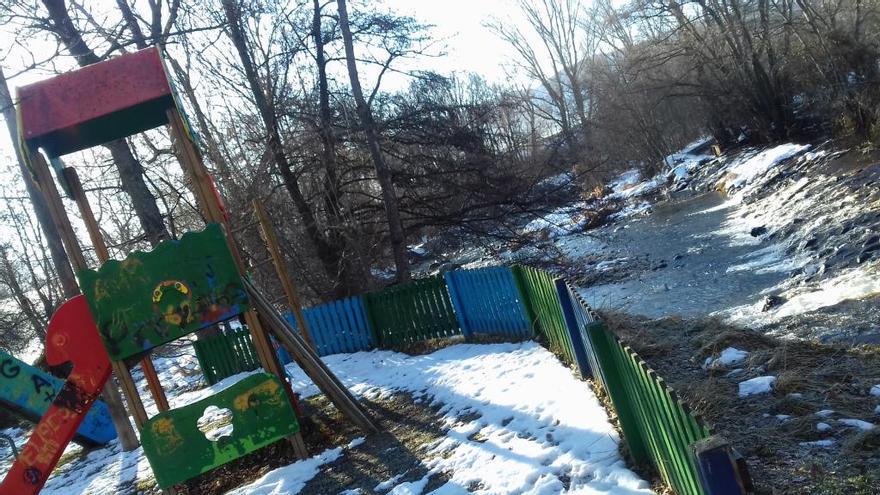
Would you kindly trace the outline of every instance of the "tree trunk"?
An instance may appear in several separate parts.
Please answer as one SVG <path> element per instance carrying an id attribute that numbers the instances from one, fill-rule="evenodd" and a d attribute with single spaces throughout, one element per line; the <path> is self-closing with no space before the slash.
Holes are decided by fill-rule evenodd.
<path id="1" fill-rule="evenodd" d="M 34 211 L 46 238 L 55 267 L 62 285 L 65 297 L 70 298 L 78 295 L 80 291 L 58 231 L 49 212 L 45 198 L 33 182 L 31 174 L 19 153 L 15 111 L 5 77 L 0 67 L 0 102 L 19 165 Z M 137 448 L 139 443 L 129 420 L 120 392 L 111 379 L 103 388 L 103 397 L 108 407 L 123 450 L 131 451 Z"/>
<path id="2" fill-rule="evenodd" d="M 62 287 L 66 295 L 79 293 L 79 288 L 60 236 L 54 225 L 45 199 L 42 193 L 35 185 L 31 179 L 31 174 L 20 155 L 18 144 L 18 130 L 16 124 L 16 114 L 5 76 L 0 66 L 0 104 L 19 167 L 28 194 L 36 216 L 43 232 Z"/>
<path id="3" fill-rule="evenodd" d="M 247 39 L 241 24 L 241 14 L 236 0 L 223 0 L 223 6 L 229 25 L 229 35 L 239 55 L 256 105 L 266 128 L 270 156 L 291 198 L 304 225 L 307 235 L 312 243 L 330 281 L 335 284 L 338 279 L 342 254 L 338 248 L 330 243 L 319 229 L 316 217 L 304 196 L 285 152 L 276 115 L 273 107 L 263 90 L 247 45 Z"/>
<path id="4" fill-rule="evenodd" d="M 312 34 L 315 45 L 315 55 L 318 74 L 319 112 L 318 132 L 320 137 L 322 150 L 321 156 L 324 169 L 324 201 L 329 220 L 328 241 L 337 247 L 341 252 L 345 252 L 346 238 L 343 228 L 345 221 L 340 204 L 339 182 L 337 172 L 336 137 L 333 128 L 333 119 L 329 96 L 329 88 L 326 70 L 327 61 L 324 48 L 325 44 L 322 29 L 320 0 L 313 0 L 313 19 Z M 339 273 L 338 280 L 333 289 L 333 295 L 337 298 L 346 297 L 360 290 L 363 284 L 359 284 L 353 279 L 350 261 L 341 256 L 338 269 Z"/>
<path id="5" fill-rule="evenodd" d="M 170 237 L 164 223 L 155 198 L 146 185 L 143 168 L 123 138 L 103 144 L 111 153 L 113 160 L 120 175 L 123 190 L 128 194 L 148 240 L 153 245 Z M 51 22 L 49 29 L 56 35 L 81 66 L 86 66 L 102 61 L 86 43 L 70 18 L 64 0 L 42 0 L 48 11 Z"/>
<path id="6" fill-rule="evenodd" d="M 348 72 L 353 95 L 355 99 L 358 115 L 365 134 L 371 158 L 375 168 L 382 195 L 389 227 L 390 241 L 396 269 L 396 279 L 398 283 L 408 281 L 410 277 L 410 272 L 406 256 L 404 233 L 393 184 L 391 172 L 386 164 L 379 145 L 376 127 L 371 110 L 364 97 L 358 75 L 352 37 L 345 0 L 337 0 L 340 27 L 343 38 Z"/>

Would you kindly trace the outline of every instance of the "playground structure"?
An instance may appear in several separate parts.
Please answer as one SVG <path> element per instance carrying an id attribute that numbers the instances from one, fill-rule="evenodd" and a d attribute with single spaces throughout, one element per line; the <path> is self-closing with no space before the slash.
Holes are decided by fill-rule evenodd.
<path id="1" fill-rule="evenodd" d="M 372 419 L 301 338 L 249 282 L 220 199 L 176 99 L 164 67 L 160 49 L 153 47 L 95 64 L 18 90 L 21 153 L 28 160 L 32 178 L 44 196 L 84 293 L 59 307 L 48 328 L 47 359 L 52 366 L 72 361 L 73 370 L 0 486 L 0 495 L 38 493 L 112 372 L 119 380 L 143 442 L 144 450 L 161 489 L 174 494 L 173 486 L 281 439 L 289 441 L 298 457 L 306 454 L 295 411 L 295 397 L 270 341 L 270 330 L 319 388 L 340 411 L 366 433 L 378 431 Z M 164 240 L 149 253 L 134 252 L 121 262 L 112 260 L 76 174 L 72 167 L 57 171 L 64 190 L 76 202 L 102 267 L 90 270 L 48 166 L 39 149 L 52 158 L 167 124 L 182 167 L 194 186 L 197 202 L 208 224 L 202 232 L 186 233 L 180 241 Z M 177 409 L 170 409 L 149 357 L 151 349 L 232 318 L 240 318 L 247 329 L 265 373 L 255 375 L 209 398 Z M 210 441 L 197 428 L 196 421 L 209 405 L 232 410 L 232 435 Z M 149 418 L 129 370 L 139 361 L 160 414 Z"/>

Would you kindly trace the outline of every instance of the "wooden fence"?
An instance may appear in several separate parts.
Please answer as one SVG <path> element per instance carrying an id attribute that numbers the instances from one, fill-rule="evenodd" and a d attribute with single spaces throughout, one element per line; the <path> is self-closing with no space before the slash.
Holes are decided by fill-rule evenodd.
<path id="1" fill-rule="evenodd" d="M 363 297 L 355 296 L 304 309 L 303 316 L 309 329 L 317 353 L 321 356 L 339 353 L 346 353 L 369 350 L 375 347 L 375 338 L 371 327 L 368 321 Z M 297 321 L 289 311 L 284 315 L 293 328 L 298 329 Z"/>
<path id="2" fill-rule="evenodd" d="M 446 338 L 462 334 L 444 279 L 438 276 L 413 281 L 404 285 L 390 287 L 380 291 L 365 294 L 365 301 L 370 323 L 377 337 L 377 344 L 382 347 L 394 347 L 404 344 L 414 343 L 430 339 Z"/>
<path id="3" fill-rule="evenodd" d="M 249 331 L 245 328 L 239 328 L 234 330 L 228 330 L 194 342 L 195 353 L 207 382 L 212 385 L 225 378 L 234 374 L 254 370 L 261 366 L 251 339 Z"/>
<path id="4" fill-rule="evenodd" d="M 679 495 L 709 495 L 746 492 L 748 481 L 737 464 L 729 444 L 711 435 L 707 426 L 662 378 L 643 361 L 634 350 L 617 338 L 570 285 L 542 270 L 521 266 L 453 271 L 442 277 L 433 277 L 306 309 L 304 313 L 319 355 L 395 347 L 431 339 L 485 333 L 518 338 L 534 334 L 544 337 L 548 346 L 564 361 L 576 366 L 582 377 L 591 379 L 607 393 L 616 412 L 629 453 L 636 465 L 652 465 L 665 483 Z M 215 339 L 196 342 L 196 351 L 209 382 L 258 365 L 246 330 L 237 330 Z"/>
<path id="5" fill-rule="evenodd" d="M 576 363 L 575 353 L 562 311 L 560 299 L 555 286 L 553 277 L 546 271 L 516 264 L 512 269 L 513 275 L 525 302 L 528 316 L 536 332 L 546 338 L 552 351 L 560 355 L 570 364 Z"/>
<path id="6" fill-rule="evenodd" d="M 518 337 L 531 336 L 533 329 L 524 303 L 512 272 L 509 267 L 499 266 L 486 268 L 452 271 L 445 274 L 445 279 L 462 333 L 467 337 L 475 333 L 496 334 Z"/>

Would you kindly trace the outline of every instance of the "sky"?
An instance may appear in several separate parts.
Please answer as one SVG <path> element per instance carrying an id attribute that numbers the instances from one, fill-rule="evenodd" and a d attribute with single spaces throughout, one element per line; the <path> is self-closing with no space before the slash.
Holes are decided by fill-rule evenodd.
<path id="1" fill-rule="evenodd" d="M 430 69 L 442 74 L 464 73 L 471 72 L 481 75 L 490 83 L 503 83 L 512 77 L 510 60 L 515 56 L 511 48 L 485 25 L 493 21 L 515 22 L 516 0 L 379 0 L 379 4 L 398 14 L 409 15 L 426 24 L 432 25 L 430 33 L 438 42 L 433 51 L 438 52 L 442 50 L 443 56 L 424 58 L 409 62 L 409 68 Z M 8 77 L 18 72 L 29 61 L 16 53 L 9 53 L 9 47 L 13 46 L 14 36 L 5 27 L 0 27 L 0 61 Z M 51 76 L 47 71 L 29 71 L 10 80 L 11 87 L 28 84 Z M 383 80 L 383 90 L 403 89 L 409 82 L 405 76 L 391 74 Z M 0 128 L 0 160 L 10 160 L 12 150 L 5 128 Z M 41 55 L 48 57 L 54 51 L 55 43 L 41 43 L 28 40 L 29 48 L 36 52 L 37 58 Z M 98 0 L 110 8 L 116 8 L 113 0 Z M 72 59 L 66 58 L 58 66 L 73 65 Z"/>
<path id="2" fill-rule="evenodd" d="M 512 0 L 383 0 L 384 4 L 398 13 L 412 16 L 421 21 L 435 26 L 432 31 L 439 38 L 445 40 L 447 56 L 432 59 L 429 63 L 435 70 L 442 73 L 461 72 L 473 72 L 481 75 L 491 83 L 502 82 L 509 78 L 509 61 L 514 55 L 510 47 L 484 24 L 492 21 L 513 22 L 512 11 L 516 10 L 516 2 Z"/>

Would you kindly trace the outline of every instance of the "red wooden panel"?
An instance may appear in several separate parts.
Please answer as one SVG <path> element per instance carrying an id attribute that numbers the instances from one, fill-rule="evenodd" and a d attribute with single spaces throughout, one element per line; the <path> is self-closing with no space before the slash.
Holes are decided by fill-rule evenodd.
<path id="1" fill-rule="evenodd" d="M 174 105 L 172 93 L 158 48 L 153 47 L 117 57 L 39 82 L 18 88 L 23 135 L 30 145 L 43 147 L 50 156 L 56 156 L 89 147 L 152 128 L 167 122 L 165 110 Z"/>
<path id="2" fill-rule="evenodd" d="M 84 296 L 80 295 L 65 302 L 53 315 L 47 329 L 46 357 L 49 364 L 55 366 L 68 362 L 72 362 L 73 368 L 61 391 L 40 421 L 0 486 L 0 495 L 29 495 L 38 493 L 55 467 L 62 454 L 110 375 L 111 365 Z"/>

